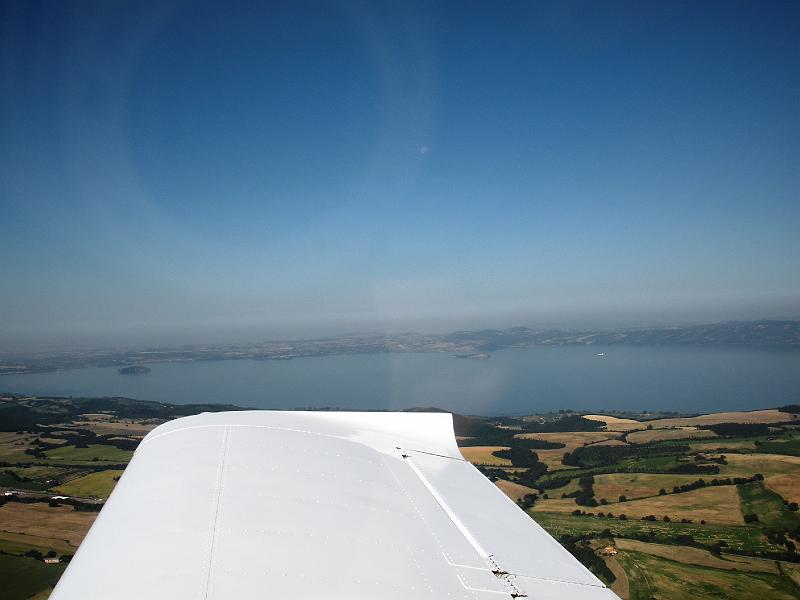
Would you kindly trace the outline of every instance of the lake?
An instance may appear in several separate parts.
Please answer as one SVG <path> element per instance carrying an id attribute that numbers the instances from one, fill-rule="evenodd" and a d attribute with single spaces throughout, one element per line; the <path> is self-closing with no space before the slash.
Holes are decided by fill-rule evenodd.
<path id="1" fill-rule="evenodd" d="M 175 403 L 230 403 L 242 406 L 262 408 L 336 407 L 346 409 L 400 409 L 418 406 L 434 406 L 463 413 L 489 415 L 524 414 L 554 409 L 704 412 L 764 408 L 800 402 L 800 351 L 741 348 L 644 347 L 578 347 L 538 347 L 497 351 L 487 360 L 458 358 L 444 354 L 382 354 L 315 357 L 283 361 L 239 360 L 148 364 L 152 371 L 142 375 L 120 375 L 115 368 L 86 368 L 47 373 L 0 376 L 0 391 L 38 395 L 119 396 Z"/>

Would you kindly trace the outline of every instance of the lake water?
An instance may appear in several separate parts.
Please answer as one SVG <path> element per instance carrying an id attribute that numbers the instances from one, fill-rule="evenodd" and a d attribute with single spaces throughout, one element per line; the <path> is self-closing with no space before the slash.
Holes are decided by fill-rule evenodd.
<path id="1" fill-rule="evenodd" d="M 800 351 L 731 348 L 617 347 L 540 347 L 497 351 L 487 360 L 457 358 L 443 354 L 387 354 L 332 356 L 279 361 L 240 360 L 151 364 L 152 373 L 141 375 L 120 375 L 115 368 L 87 368 L 48 373 L 0 376 L 0 391 L 40 395 L 119 396 L 176 403 L 227 403 L 260 408 L 337 407 L 345 409 L 399 409 L 417 406 L 434 406 L 464 413 L 489 415 L 522 414 L 561 408 L 595 411 L 617 409 L 695 412 L 764 408 L 800 402 Z"/>

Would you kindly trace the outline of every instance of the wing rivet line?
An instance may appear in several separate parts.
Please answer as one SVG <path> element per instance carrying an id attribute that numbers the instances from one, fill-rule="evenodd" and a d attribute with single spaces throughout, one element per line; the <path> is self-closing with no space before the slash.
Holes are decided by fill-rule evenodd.
<path id="1" fill-rule="evenodd" d="M 519 598 L 528 596 L 518 589 L 512 580 L 513 576 L 501 568 L 490 554 L 486 552 L 477 540 L 455 513 L 410 457 L 408 453 L 400 448 L 396 447 L 400 452 L 402 457 L 411 468 L 448 517 L 473 548 L 487 563 L 492 568 L 488 569 L 504 584 L 512 598 Z"/>

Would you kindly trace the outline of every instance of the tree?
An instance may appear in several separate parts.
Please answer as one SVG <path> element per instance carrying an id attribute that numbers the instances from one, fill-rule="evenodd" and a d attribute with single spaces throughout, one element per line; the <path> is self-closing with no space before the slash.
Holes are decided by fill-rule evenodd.
<path id="1" fill-rule="evenodd" d="M 667 491 L 663 488 L 662 487 L 659 491 L 659 495 L 664 496 L 662 495 L 666 495 Z"/>
<path id="2" fill-rule="evenodd" d="M 790 502 L 788 505 L 788 507 L 790 511 L 798 511 L 798 503 L 796 502 Z"/>
<path id="3" fill-rule="evenodd" d="M 666 515 L 663 517 L 663 521 L 666 522 L 671 522 L 670 516 Z"/>
<path id="4" fill-rule="evenodd" d="M 627 502 L 627 497 L 624 495 L 620 495 L 619 498 L 619 502 Z"/>

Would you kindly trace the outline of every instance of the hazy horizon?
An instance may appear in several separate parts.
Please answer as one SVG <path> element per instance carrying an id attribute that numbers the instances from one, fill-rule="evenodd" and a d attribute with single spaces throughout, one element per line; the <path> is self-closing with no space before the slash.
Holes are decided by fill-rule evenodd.
<path id="1" fill-rule="evenodd" d="M 0 10 L 0 212 L 4 226 L 0 242 L 0 348 L 163 345 L 310 338 L 356 331 L 445 331 L 521 325 L 593 329 L 800 317 L 800 69 L 800 4 L 791 2 L 545 3 L 298 2 L 224 6 L 209 2 L 66 3 L 4 2 Z"/>
<path id="2" fill-rule="evenodd" d="M 72 331 L 66 336 L 50 330 L 39 336 L 28 333 L 22 342 L 14 342 L 12 337 L 0 339 L 0 351 L 10 355 L 52 350 L 58 352 L 71 349 L 82 350 L 120 350 L 142 348 L 161 348 L 210 344 L 231 345 L 261 342 L 315 340 L 330 337 L 369 335 L 415 334 L 429 335 L 453 333 L 457 331 L 478 331 L 486 329 L 506 329 L 516 327 L 570 331 L 598 331 L 624 329 L 671 327 L 684 327 L 725 322 L 771 320 L 800 320 L 798 315 L 762 315 L 743 318 L 734 316 L 722 319 L 656 320 L 607 319 L 603 321 L 591 320 L 571 320 L 527 321 L 496 317 L 465 320 L 438 319 L 434 320 L 402 320 L 309 322 L 308 320 L 284 326 L 248 323 L 240 326 L 221 326 L 217 328 L 199 328 L 193 324 L 182 329 L 174 325 L 172 329 L 155 331 L 141 329 L 125 333 L 105 329 L 102 334 Z"/>

